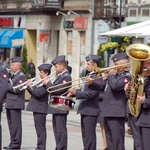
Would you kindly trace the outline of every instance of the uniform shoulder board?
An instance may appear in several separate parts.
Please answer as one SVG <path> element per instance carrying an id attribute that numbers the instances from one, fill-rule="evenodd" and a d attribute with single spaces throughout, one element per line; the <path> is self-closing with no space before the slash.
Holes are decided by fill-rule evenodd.
<path id="1" fill-rule="evenodd" d="M 22 72 L 21 71 L 19 75 L 20 75 L 20 76 L 25 74 Z"/>
<path id="2" fill-rule="evenodd" d="M 131 76 L 132 75 L 128 72 L 125 72 L 126 77 L 127 76 Z"/>

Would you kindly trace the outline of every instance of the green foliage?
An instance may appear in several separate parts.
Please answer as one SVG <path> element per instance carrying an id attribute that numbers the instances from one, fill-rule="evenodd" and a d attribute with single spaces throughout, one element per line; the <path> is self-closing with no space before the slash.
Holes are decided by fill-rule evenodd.
<path id="1" fill-rule="evenodd" d="M 27 78 L 29 78 L 28 69 L 28 65 L 27 54 L 27 50 L 26 45 L 24 45 L 22 51 L 22 57 L 24 61 L 23 60 L 22 66 L 22 70 L 24 74 L 25 74 Z"/>
<path id="2" fill-rule="evenodd" d="M 97 51 L 97 55 L 102 57 L 102 60 L 99 66 L 100 68 L 105 67 L 104 52 L 105 51 L 101 51 L 101 47 L 102 45 L 100 43 L 98 50 Z"/>

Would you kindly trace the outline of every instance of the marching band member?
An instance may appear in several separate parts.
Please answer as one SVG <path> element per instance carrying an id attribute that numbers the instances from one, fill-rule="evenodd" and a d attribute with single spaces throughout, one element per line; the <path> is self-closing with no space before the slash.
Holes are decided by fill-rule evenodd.
<path id="1" fill-rule="evenodd" d="M 3 109 L 2 110 L 3 102 L 3 101 L 5 97 L 7 91 L 8 81 L 8 73 L 6 69 L 3 65 L 1 61 L 0 64 L 0 150 L 2 150 L 2 134 L 1 119 L 1 113 Z M 1 55 L 1 54 L 3 51 L 4 50 L 0 50 L 0 57 Z"/>
<path id="2" fill-rule="evenodd" d="M 109 150 L 125 150 L 124 144 L 125 132 L 125 122 L 126 110 L 127 100 L 124 89 L 125 84 L 129 81 L 131 77 L 127 69 L 123 67 L 121 67 L 116 70 L 113 69 L 109 71 L 108 78 L 108 83 L 103 96 L 103 101 L 101 115 L 104 116 L 104 123 L 106 136 L 107 144 Z M 112 59 L 115 65 L 121 65 L 128 63 L 128 57 L 126 53 L 118 53 L 113 56 Z M 99 90 L 100 82 L 93 81 L 91 85 L 90 83 L 92 89 L 96 89 Z"/>
<path id="3" fill-rule="evenodd" d="M 29 101 L 28 105 L 26 109 L 28 111 L 32 111 L 33 113 L 34 121 L 37 137 L 37 145 L 36 150 L 46 150 L 46 140 L 47 136 L 46 129 L 46 118 L 48 106 L 48 97 L 49 93 L 47 92 L 46 85 L 41 84 L 43 83 L 39 83 L 40 85 L 33 86 L 31 90 L 30 85 L 32 86 L 32 82 L 28 82 L 27 84 L 28 88 L 27 89 L 28 91 L 31 95 L 31 97 Z M 38 67 L 39 71 L 39 74 L 41 78 L 42 79 L 49 75 L 50 75 L 51 71 L 50 68 L 51 70 L 52 65 L 50 64 L 43 64 Z"/>
<path id="4" fill-rule="evenodd" d="M 67 130 L 66 126 L 67 120 L 68 111 L 63 110 L 59 110 L 55 108 L 53 108 L 49 106 L 49 108 L 48 113 L 52 114 L 52 119 L 54 135 L 55 135 L 56 146 L 56 150 L 67 150 Z M 53 59 L 53 61 L 51 62 L 55 67 L 56 72 L 57 76 L 54 82 L 52 83 L 51 81 L 47 83 L 47 88 L 61 84 L 59 86 L 52 88 L 51 87 L 51 91 L 61 88 L 69 86 L 71 86 L 71 82 L 70 81 L 72 80 L 71 76 L 68 70 L 67 69 L 67 62 L 65 60 L 65 55 L 61 55 Z M 63 94 L 68 91 L 68 88 L 64 88 L 64 89 L 53 92 L 50 96 L 59 96 Z M 64 84 L 62 83 L 65 83 L 68 82 L 70 83 Z M 67 94 L 63 95 L 66 96 Z"/>
<path id="5" fill-rule="evenodd" d="M 127 106 L 127 114 L 129 126 L 131 130 L 131 132 L 133 139 L 133 149 L 136 150 L 143 150 L 142 139 L 141 138 L 140 129 L 137 125 L 137 122 L 138 118 L 132 115 L 128 105 Z"/>
<path id="6" fill-rule="evenodd" d="M 69 89 L 68 97 L 73 96 L 75 96 L 78 101 L 78 99 L 80 100 L 80 104 L 79 104 L 77 113 L 81 114 L 81 125 L 82 137 L 84 148 L 84 150 L 96 150 L 96 132 L 97 118 L 100 112 L 98 100 L 99 96 L 99 91 L 92 90 L 90 89 L 88 84 L 86 82 L 82 91 L 82 89 L 76 89 L 76 90 L 72 88 Z M 101 56 L 93 55 L 88 55 L 86 58 L 87 63 L 86 67 L 89 72 L 88 76 L 89 76 L 92 78 L 96 78 L 96 73 L 95 75 L 94 69 L 97 68 L 97 67 L 101 60 Z M 105 86 L 105 83 L 103 87 L 102 85 L 102 90 Z M 103 80 L 102 81 L 103 83 Z"/>
<path id="7" fill-rule="evenodd" d="M 19 90 L 19 89 L 14 91 L 13 88 L 13 86 L 16 86 L 26 81 L 26 77 L 24 73 L 21 70 L 23 59 L 20 57 L 16 57 L 11 59 L 11 64 L 10 69 L 13 73 L 13 75 L 11 81 L 13 83 L 9 83 L 8 87 L 8 91 L 6 97 L 6 103 L 5 105 L 7 118 L 10 135 L 10 140 L 11 140 L 9 145 L 3 148 L 6 149 L 19 149 L 21 148 L 22 138 L 22 125 L 21 114 L 21 110 L 23 110 L 25 106 L 25 90 Z"/>
<path id="8" fill-rule="evenodd" d="M 143 149 L 141 150 L 149 150 L 150 148 L 150 141 L 149 143 L 150 135 L 150 120 L 149 122 L 150 118 L 150 76 L 148 76 L 145 78 L 144 85 L 144 92 L 143 96 L 137 96 L 137 101 L 141 104 L 141 109 L 140 113 L 138 117 L 137 124 L 140 128 L 140 132 L 142 137 Z M 145 66 L 144 66 L 147 70 L 147 74 L 150 74 L 150 60 L 148 60 L 145 62 Z"/>

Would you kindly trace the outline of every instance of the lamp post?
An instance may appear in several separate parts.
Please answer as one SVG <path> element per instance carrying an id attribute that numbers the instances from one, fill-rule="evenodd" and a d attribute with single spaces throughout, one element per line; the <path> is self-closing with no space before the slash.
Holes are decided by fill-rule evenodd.
<path id="1" fill-rule="evenodd" d="M 121 18 L 122 14 L 122 0 L 120 0 L 120 10 L 119 23 L 121 28 L 121 20 L 122 16 Z"/>
<path id="2" fill-rule="evenodd" d="M 94 16 L 94 12 L 95 0 L 92 0 L 92 7 L 91 20 L 91 39 L 90 43 L 91 41 L 90 46 L 90 53 L 93 54 L 94 42 L 94 22 L 93 18 Z"/>

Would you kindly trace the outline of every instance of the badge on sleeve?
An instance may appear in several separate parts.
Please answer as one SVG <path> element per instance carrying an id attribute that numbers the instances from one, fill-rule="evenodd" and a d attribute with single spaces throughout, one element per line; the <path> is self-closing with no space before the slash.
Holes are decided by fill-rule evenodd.
<path id="1" fill-rule="evenodd" d="M 21 80 L 19 80 L 19 84 L 23 83 L 23 81 Z"/>
<path id="2" fill-rule="evenodd" d="M 7 75 L 5 74 L 3 74 L 3 78 L 7 78 Z"/>
<path id="3" fill-rule="evenodd" d="M 128 81 L 125 77 L 124 82 L 124 83 L 128 83 Z"/>
<path id="4" fill-rule="evenodd" d="M 63 84 L 66 83 L 66 80 L 63 80 Z"/>

